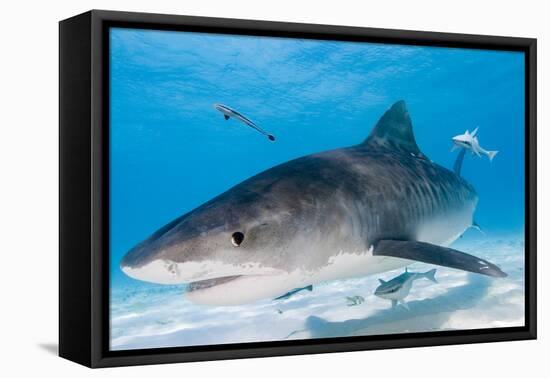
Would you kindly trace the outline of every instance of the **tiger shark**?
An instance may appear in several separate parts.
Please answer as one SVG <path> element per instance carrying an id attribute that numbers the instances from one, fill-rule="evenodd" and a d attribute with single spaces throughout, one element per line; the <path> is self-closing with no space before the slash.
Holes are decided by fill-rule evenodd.
<path id="1" fill-rule="evenodd" d="M 488 261 L 447 247 L 474 223 L 473 216 L 478 200 L 474 187 L 457 174 L 433 162 L 422 153 L 416 143 L 409 114 L 404 101 L 399 101 L 387 110 L 363 142 L 353 146 L 307 155 L 270 168 L 244 181 L 164 226 L 129 251 L 120 262 L 121 269 L 129 276 L 139 280 L 163 284 L 187 284 L 186 296 L 190 301 L 207 305 L 238 305 L 279 296 L 298 288 L 326 281 L 371 275 L 405 267 L 417 261 L 497 277 L 507 276 L 500 268 Z"/>

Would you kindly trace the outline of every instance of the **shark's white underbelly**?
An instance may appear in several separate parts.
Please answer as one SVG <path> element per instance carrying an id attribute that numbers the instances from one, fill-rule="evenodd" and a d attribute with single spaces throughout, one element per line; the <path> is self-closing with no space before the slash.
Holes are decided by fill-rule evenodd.
<path id="1" fill-rule="evenodd" d="M 311 280 L 320 281 L 371 275 L 405 267 L 414 261 L 391 257 L 373 256 L 371 245 L 369 249 L 361 251 L 355 250 L 341 250 L 335 254 L 334 250 L 324 252 L 329 255 L 328 264 L 311 275 Z M 475 202 L 471 202 L 458 209 L 441 213 L 434 217 L 426 219 L 416 225 L 414 240 L 442 246 L 447 246 L 456 240 L 472 225 Z M 328 241 L 326 245 L 332 245 Z"/>
<path id="2" fill-rule="evenodd" d="M 315 285 L 325 281 L 366 276 L 401 268 L 410 265 L 414 261 L 398 258 L 373 256 L 371 250 L 361 254 L 343 252 L 335 255 L 328 265 L 318 270 L 310 271 L 299 269 L 288 273 L 284 272 L 271 275 L 256 275 L 244 276 L 230 282 L 207 289 L 198 291 L 191 291 L 186 294 L 188 299 L 197 304 L 214 305 L 238 305 L 264 299 L 272 299 L 296 288 L 311 285 Z"/>
<path id="3" fill-rule="evenodd" d="M 473 225 L 473 215 L 475 208 L 475 201 L 466 205 L 462 208 L 451 212 L 441 213 L 440 215 L 419 223 L 416 229 L 416 240 L 442 246 L 447 246 L 459 238 L 464 232 L 468 228 Z"/>
<path id="4" fill-rule="evenodd" d="M 319 268 L 310 270 L 306 268 L 298 269 L 288 272 L 276 272 L 270 275 L 245 276 L 225 284 L 197 292 L 191 292 L 187 294 L 189 299 L 196 303 L 215 305 L 236 305 L 266 298 L 274 298 L 296 288 L 308 285 L 315 285 L 325 281 L 344 279 L 374 275 L 396 269 L 403 268 L 415 262 L 405 259 L 382 256 L 373 256 L 373 248 L 362 250 L 324 250 L 318 245 L 315 252 L 330 255 L 326 264 Z M 473 206 L 459 211 L 452 212 L 419 224 L 417 231 L 417 237 L 419 241 L 440 245 L 448 245 L 458 238 L 472 223 Z M 327 241 L 326 246 L 333 245 Z"/>

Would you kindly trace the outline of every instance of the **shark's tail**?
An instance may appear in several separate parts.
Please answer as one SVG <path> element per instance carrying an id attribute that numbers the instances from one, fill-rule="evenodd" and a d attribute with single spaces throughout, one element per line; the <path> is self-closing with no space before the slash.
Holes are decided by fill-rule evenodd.
<path id="1" fill-rule="evenodd" d="M 311 291 L 313 290 L 313 286 L 312 285 L 308 285 L 310 286 L 305 287 L 306 290 Z"/>
<path id="2" fill-rule="evenodd" d="M 437 283 L 437 281 L 435 277 L 436 269 L 431 269 L 431 270 L 424 273 L 423 274 L 424 278 L 426 278 L 435 283 Z"/>
<path id="3" fill-rule="evenodd" d="M 487 152 L 489 160 L 492 161 L 495 156 L 498 152 L 499 151 L 489 151 Z"/>

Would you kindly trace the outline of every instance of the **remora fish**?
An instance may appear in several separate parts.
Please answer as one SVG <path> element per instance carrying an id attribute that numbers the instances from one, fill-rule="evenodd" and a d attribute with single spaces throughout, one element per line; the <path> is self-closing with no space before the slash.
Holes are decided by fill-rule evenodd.
<path id="1" fill-rule="evenodd" d="M 214 104 L 214 108 L 224 114 L 225 121 L 230 119 L 228 118 L 234 118 L 244 123 L 267 137 L 271 141 L 275 141 L 275 137 L 262 129 L 249 119 L 235 110 L 225 105 L 219 104 Z"/>
<path id="2" fill-rule="evenodd" d="M 385 280 L 379 279 L 380 285 L 376 289 L 374 294 L 379 297 L 391 300 L 392 308 L 396 306 L 398 302 L 402 303 L 406 307 L 407 307 L 403 300 L 409 293 L 415 280 L 422 278 L 425 278 L 437 284 L 435 277 L 436 268 L 423 273 L 414 273 L 410 272 L 406 269 L 404 273 L 386 282 Z"/>
<path id="3" fill-rule="evenodd" d="M 479 128 L 475 128 L 471 134 L 467 129 L 464 134 L 458 135 L 452 138 L 454 144 L 453 149 L 456 147 L 461 147 L 471 151 L 472 155 L 474 154 L 480 157 L 484 155 L 488 157 L 491 162 L 498 152 L 499 151 L 488 151 L 484 149 L 480 146 L 479 141 L 476 135 Z"/>
<path id="4" fill-rule="evenodd" d="M 507 276 L 497 266 L 480 258 L 446 247 L 472 225 L 472 218 L 478 199 L 474 188 L 461 177 L 449 170 L 432 162 L 421 153 L 415 141 L 411 121 L 404 102 L 400 100 L 384 114 L 365 141 L 357 145 L 309 155 L 275 166 L 248 179 L 161 228 L 126 254 L 120 264 L 123 271 L 135 279 L 164 284 L 190 283 L 186 297 L 197 303 L 216 305 L 235 305 L 278 296 L 298 287 L 316 284 L 323 281 L 370 275 L 404 267 L 416 261 L 445 266 L 495 277 Z"/>
<path id="5" fill-rule="evenodd" d="M 295 294 L 303 290 L 306 290 L 311 292 L 313 290 L 313 286 L 312 285 L 308 285 L 308 286 L 300 288 L 297 288 L 288 292 L 285 294 L 278 297 L 274 298 L 274 300 L 278 300 L 287 299 L 294 295 Z"/>

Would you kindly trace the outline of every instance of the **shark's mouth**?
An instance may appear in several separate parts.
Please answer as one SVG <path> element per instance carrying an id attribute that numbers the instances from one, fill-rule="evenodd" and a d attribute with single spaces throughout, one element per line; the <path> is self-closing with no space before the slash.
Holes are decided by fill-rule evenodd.
<path id="1" fill-rule="evenodd" d="M 185 295 L 186 299 L 196 304 L 202 305 L 229 306 L 240 305 L 262 299 L 278 297 L 292 289 L 298 287 L 300 282 L 294 278 L 284 274 L 241 274 L 239 275 L 230 275 L 190 282 L 188 285 Z"/>
<path id="2" fill-rule="evenodd" d="M 395 293 L 399 290 L 399 286 L 395 286 L 397 287 L 394 287 L 382 290 L 377 290 L 375 293 L 375 295 L 386 295 Z"/>
<path id="3" fill-rule="evenodd" d="M 204 280 L 196 281 L 189 283 L 188 288 L 188 292 L 192 292 L 207 289 L 224 284 L 242 277 L 242 275 L 235 275 L 231 276 L 228 276 Z"/>

